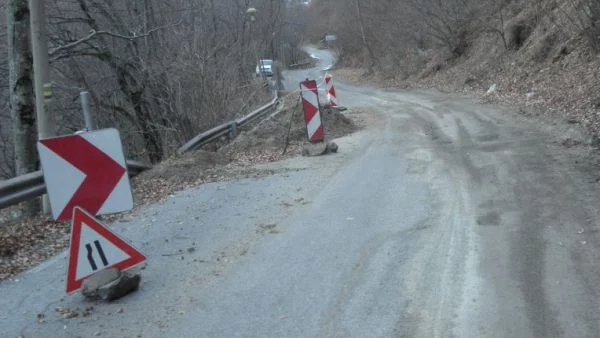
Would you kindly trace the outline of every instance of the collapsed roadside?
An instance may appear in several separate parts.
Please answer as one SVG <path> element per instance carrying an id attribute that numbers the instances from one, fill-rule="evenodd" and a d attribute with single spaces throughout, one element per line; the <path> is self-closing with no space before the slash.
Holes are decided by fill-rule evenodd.
<path id="1" fill-rule="evenodd" d="M 180 156 L 173 156 L 156 165 L 150 170 L 132 179 L 132 188 L 136 207 L 132 211 L 118 214 L 100 217 L 104 222 L 109 223 L 134 217 L 143 208 L 151 203 L 164 200 L 176 192 L 207 183 L 270 175 L 273 171 L 256 168 L 258 164 L 280 161 L 301 155 L 303 146 L 307 143 L 305 123 L 297 93 L 292 93 L 282 98 L 282 109 L 243 131 L 233 140 L 224 137 L 200 150 L 193 151 Z M 69 245 L 70 222 L 54 222 L 48 217 L 37 217 L 32 219 L 18 220 L 0 219 L 0 281 L 11 278 L 49 258 L 63 251 Z M 325 108 L 321 111 L 327 139 L 331 140 L 354 132 L 358 127 L 354 122 L 336 110 Z"/>

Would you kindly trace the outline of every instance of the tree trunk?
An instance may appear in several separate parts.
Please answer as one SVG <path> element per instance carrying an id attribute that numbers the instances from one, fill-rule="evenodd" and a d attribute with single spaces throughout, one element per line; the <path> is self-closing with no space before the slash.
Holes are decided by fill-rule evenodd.
<path id="1" fill-rule="evenodd" d="M 7 18 L 9 71 L 10 108 L 13 125 L 14 150 L 15 158 L 15 169 L 16 175 L 22 175 L 36 170 L 36 162 L 37 156 L 35 148 L 37 138 L 33 74 L 33 61 L 30 37 L 30 14 L 27 0 L 7 0 L 6 7 Z M 39 211 L 39 201 L 33 200 L 22 204 L 21 210 L 23 215 L 32 215 Z"/>
<path id="2" fill-rule="evenodd" d="M 361 29 L 361 35 L 364 46 L 367 50 L 369 54 L 370 59 L 369 68 L 369 72 L 372 73 L 374 69 L 376 63 L 376 59 L 372 49 L 367 39 L 365 30 L 364 26 L 364 22 L 361 7 L 360 0 L 355 0 L 356 9 L 359 21 L 360 31 Z"/>

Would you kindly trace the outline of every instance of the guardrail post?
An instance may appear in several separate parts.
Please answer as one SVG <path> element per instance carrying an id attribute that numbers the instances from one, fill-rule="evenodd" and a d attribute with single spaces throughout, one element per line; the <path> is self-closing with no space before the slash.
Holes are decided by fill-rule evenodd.
<path id="1" fill-rule="evenodd" d="M 230 133 L 229 138 L 232 139 L 236 138 L 238 134 L 237 127 L 237 121 L 232 121 L 230 127 Z"/>
<path id="2" fill-rule="evenodd" d="M 90 96 L 89 92 L 85 91 L 80 93 L 80 97 L 85 126 L 86 131 L 90 131 L 95 130 L 95 125 L 94 125 L 92 116 L 90 108 Z"/>

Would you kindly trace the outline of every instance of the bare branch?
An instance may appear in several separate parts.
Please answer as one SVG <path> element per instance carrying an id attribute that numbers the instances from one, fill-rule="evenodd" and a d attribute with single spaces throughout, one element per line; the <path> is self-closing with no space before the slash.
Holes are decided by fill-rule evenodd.
<path id="1" fill-rule="evenodd" d="M 182 22 L 178 22 L 164 26 L 154 28 L 150 30 L 145 33 L 138 35 L 137 34 L 131 35 L 124 35 L 108 31 L 101 31 L 91 30 L 90 34 L 80 39 L 67 44 L 62 46 L 57 47 L 49 51 L 49 55 L 53 56 L 59 52 L 71 49 L 79 45 L 89 41 L 99 36 L 105 35 L 116 38 L 125 40 L 132 41 L 136 39 L 146 37 L 159 30 L 172 27 L 180 24 Z"/>

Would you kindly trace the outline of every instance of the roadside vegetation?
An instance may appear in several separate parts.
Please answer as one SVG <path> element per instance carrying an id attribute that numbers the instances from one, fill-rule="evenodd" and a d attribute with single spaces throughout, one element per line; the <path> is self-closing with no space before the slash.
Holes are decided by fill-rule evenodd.
<path id="1" fill-rule="evenodd" d="M 120 131 L 128 158 L 156 164 L 173 154 L 174 150 L 200 132 L 245 113 L 271 98 L 260 78 L 255 77 L 254 70 L 258 59 L 273 59 L 284 65 L 297 63 L 303 57 L 299 48 L 302 42 L 303 16 L 297 14 L 306 7 L 277 0 L 191 0 L 141 0 L 123 1 L 101 0 L 61 0 L 44 2 L 47 23 L 43 28 L 47 31 L 51 81 L 54 89 L 54 99 L 47 106 L 54 135 L 66 135 L 82 129 L 84 124 L 79 99 L 80 91 L 90 91 L 93 117 L 98 128 L 115 127 Z M 0 28 L 0 75 L 5 81 L 0 87 L 0 97 L 5 106 L 0 111 L 0 179 L 6 179 L 39 169 L 35 147 L 37 137 L 30 26 L 30 14 L 27 0 L 9 0 L 2 4 L 5 12 Z M 26 214 L 35 214 L 38 209 L 34 202 L 22 206 Z"/>
<path id="2" fill-rule="evenodd" d="M 502 0 L 498 1 L 464 0 L 437 1 L 431 0 L 368 1 L 314 0 L 312 4 L 310 36 L 315 40 L 320 40 L 325 32 L 338 35 L 336 45 L 343 58 L 341 74 L 349 79 L 373 81 L 385 86 L 400 87 L 433 87 L 446 91 L 488 93 L 486 100 L 526 105 L 528 109 L 562 116 L 571 123 L 580 123 L 595 135 L 600 131 L 600 96 L 597 89 L 600 83 L 600 0 Z"/>

